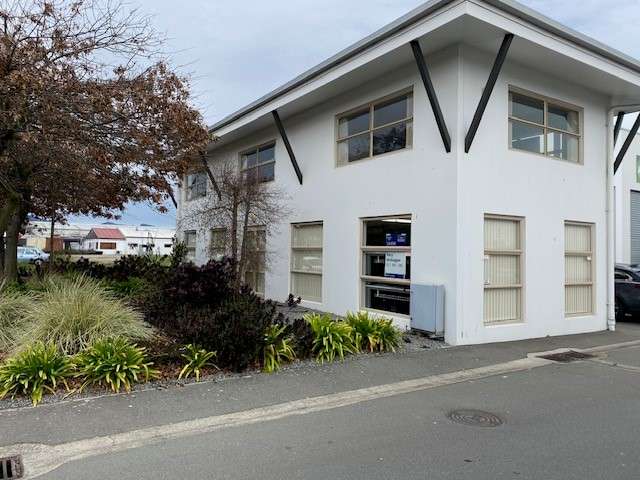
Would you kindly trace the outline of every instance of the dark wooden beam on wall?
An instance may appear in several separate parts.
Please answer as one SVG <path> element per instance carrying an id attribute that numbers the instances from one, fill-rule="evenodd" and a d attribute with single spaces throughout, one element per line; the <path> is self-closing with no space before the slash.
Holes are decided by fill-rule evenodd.
<path id="1" fill-rule="evenodd" d="M 614 174 L 616 173 L 626 154 L 640 127 L 640 112 L 636 119 L 621 148 L 616 157 L 614 164 Z"/>
<path id="2" fill-rule="evenodd" d="M 617 116 L 616 122 L 614 128 L 614 139 L 613 141 L 615 146 L 615 142 L 616 144 L 619 134 L 622 125 L 625 114 L 625 112 L 619 112 Z"/>
<path id="3" fill-rule="evenodd" d="M 303 183 L 303 177 L 292 148 L 281 120 L 276 109 L 272 113 L 276 126 L 284 143 L 293 167 L 300 184 L 301 186 Z"/>
<path id="4" fill-rule="evenodd" d="M 423 53 L 419 43 L 416 39 L 410 42 L 410 43 L 420 75 L 427 93 L 428 97 L 446 152 L 451 152 L 451 140 L 449 132 L 447 128 L 435 90 L 432 83 L 430 75 L 425 62 Z"/>
<path id="5" fill-rule="evenodd" d="M 509 49 L 515 35 L 509 33 L 505 35 L 486 84 L 465 139 L 465 152 L 468 153 L 472 144 L 478 128 L 500 72 L 506 58 Z"/>

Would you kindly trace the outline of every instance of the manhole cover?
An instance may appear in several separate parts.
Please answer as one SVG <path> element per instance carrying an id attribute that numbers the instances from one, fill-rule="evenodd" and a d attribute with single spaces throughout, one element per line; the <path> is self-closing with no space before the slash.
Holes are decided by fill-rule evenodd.
<path id="1" fill-rule="evenodd" d="M 455 410 L 448 413 L 447 416 L 453 422 L 469 426 L 486 427 L 496 427 L 503 424 L 503 420 L 493 413 L 476 410 L 471 410 L 463 409 L 461 410 Z"/>
<path id="2" fill-rule="evenodd" d="M 589 354 L 572 350 L 568 350 L 568 351 L 546 355 L 540 356 L 540 358 L 562 363 L 567 363 L 580 360 L 589 359 L 594 357 L 594 355 Z"/>
<path id="3" fill-rule="evenodd" d="M 22 462 L 20 456 L 13 456 L 9 457 L 0 458 L 0 480 L 13 480 L 22 478 L 23 474 Z"/>

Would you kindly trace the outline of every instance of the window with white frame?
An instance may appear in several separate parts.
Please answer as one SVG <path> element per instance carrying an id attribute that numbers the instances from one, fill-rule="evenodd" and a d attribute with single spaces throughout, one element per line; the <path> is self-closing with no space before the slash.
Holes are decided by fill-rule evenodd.
<path id="1" fill-rule="evenodd" d="M 412 222 L 410 215 L 362 219 L 362 243 L 361 248 L 362 262 L 361 281 L 363 293 L 362 298 L 363 308 L 403 315 L 410 315 L 410 305 L 411 226 Z"/>
<path id="2" fill-rule="evenodd" d="M 306 223 L 292 224 L 291 282 L 291 287 L 293 295 L 309 301 L 322 302 L 323 254 L 323 223 L 318 221 L 313 223 Z"/>
<path id="3" fill-rule="evenodd" d="M 532 94 L 526 94 L 512 89 L 509 93 L 509 141 L 512 149 L 522 150 L 576 163 L 581 163 L 581 111 L 576 107 L 572 107 L 562 102 L 552 100 Z"/>
<path id="4" fill-rule="evenodd" d="M 246 177 L 252 181 L 265 182 L 273 181 L 275 177 L 275 142 L 258 147 L 253 148 L 241 154 L 241 171 Z"/>
<path id="5" fill-rule="evenodd" d="M 337 145 L 338 149 L 338 165 L 345 165 L 352 162 L 382 154 L 406 148 L 412 144 L 413 96 L 411 92 L 407 92 L 360 107 L 338 117 Z"/>
<path id="6" fill-rule="evenodd" d="M 567 316 L 593 314 L 593 224 L 567 221 L 565 225 L 565 312 Z"/>
<path id="7" fill-rule="evenodd" d="M 484 321 L 485 325 L 490 325 L 522 322 L 522 299 L 523 277 L 522 273 L 523 257 L 523 219 L 518 217 L 511 217 L 492 215 L 485 215 L 484 222 Z"/>
<path id="8" fill-rule="evenodd" d="M 186 181 L 187 185 L 186 193 L 188 201 L 206 196 L 207 190 L 208 175 L 204 172 L 196 172 L 187 175 Z"/>
<path id="9" fill-rule="evenodd" d="M 184 242 L 186 247 L 187 255 L 187 259 L 194 261 L 196 257 L 197 237 L 197 232 L 194 230 L 189 230 L 184 232 Z"/>
<path id="10" fill-rule="evenodd" d="M 226 228 L 213 228 L 210 232 L 210 244 L 209 248 L 210 258 L 214 260 L 220 260 L 226 255 L 227 237 L 227 232 Z"/>
<path id="11" fill-rule="evenodd" d="M 245 283 L 251 287 L 258 295 L 264 295 L 265 291 L 266 252 L 266 229 L 258 227 L 254 227 L 247 230 L 245 242 L 246 257 Z"/>

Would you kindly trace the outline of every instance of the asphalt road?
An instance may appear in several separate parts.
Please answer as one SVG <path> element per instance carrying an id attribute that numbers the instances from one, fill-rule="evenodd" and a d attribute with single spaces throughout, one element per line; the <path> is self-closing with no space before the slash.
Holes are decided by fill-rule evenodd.
<path id="1" fill-rule="evenodd" d="M 67 479 L 401 479 L 626 479 L 640 479 L 640 346 L 613 351 L 597 359 L 566 364 L 554 363 L 520 371 L 384 397 L 319 411 L 300 411 L 293 415 L 173 439 L 108 454 L 97 452 L 90 457 L 69 462 L 38 478 Z M 152 392 L 131 397 L 120 396 L 0 414 L 0 424 L 19 441 L 33 441 L 44 438 L 50 445 L 112 432 L 166 424 L 209 414 L 218 415 L 279 403 L 273 387 L 282 390 L 282 403 L 299 397 L 303 387 L 318 381 L 324 391 L 313 391 L 312 395 L 344 391 L 343 378 L 354 384 L 353 375 L 360 374 L 364 388 L 377 384 L 371 378 L 396 381 L 404 367 L 414 379 L 417 366 L 430 373 L 424 361 L 440 362 L 447 358 L 466 358 L 460 368 L 487 368 L 491 357 L 503 363 L 522 356 L 522 350 L 539 351 L 545 343 L 537 342 L 434 352 L 419 356 L 370 358 L 332 367 L 325 377 L 322 369 L 304 375 L 287 373 L 271 377 L 261 376 L 232 384 L 222 410 L 214 404 L 209 412 L 201 405 L 195 413 L 188 405 L 217 401 L 210 385 L 196 385 L 192 390 Z M 446 415 L 453 409 L 478 409 L 497 414 L 505 423 L 496 427 L 467 426 L 452 422 Z M 567 337 L 573 345 L 606 344 L 640 337 L 636 328 L 632 336 L 620 337 L 593 336 Z M 184 409 L 176 419 L 166 415 L 172 408 L 162 406 L 168 397 L 180 395 Z M 250 383 L 253 399 L 240 396 Z M 0 433 L 0 445 L 12 445 L 10 439 Z M 20 426 L 29 425 L 29 431 L 19 435 Z M 378 370 L 369 379 L 367 367 Z M 560 340 L 547 341 L 554 349 Z M 112 428 L 109 414 L 118 425 Z M 165 419 L 153 417 L 161 411 Z"/>
<path id="2" fill-rule="evenodd" d="M 303 415 L 176 440 L 106 456 L 98 456 L 65 465 L 47 477 L 54 479 L 206 479 L 328 479 L 443 479 L 462 478 L 485 479 L 636 479 L 640 477 L 640 372 L 592 362 L 579 362 L 565 365 L 557 364 L 528 371 L 391 397 L 323 412 Z M 460 425 L 449 420 L 445 414 L 456 408 L 472 408 L 496 413 L 505 423 L 495 428 Z M 640 367 L 640 347 L 610 354 L 611 359 Z"/>

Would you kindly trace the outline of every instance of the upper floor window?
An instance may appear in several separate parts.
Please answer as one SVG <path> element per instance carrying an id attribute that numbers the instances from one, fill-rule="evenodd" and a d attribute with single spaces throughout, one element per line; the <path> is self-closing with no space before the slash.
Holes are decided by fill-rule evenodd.
<path id="1" fill-rule="evenodd" d="M 529 94 L 524 94 L 517 91 L 509 91 L 509 139 L 511 148 L 540 154 L 580 164 L 581 158 L 581 139 L 582 131 L 580 110 L 576 107 L 572 107 L 560 102 Z"/>
<path id="2" fill-rule="evenodd" d="M 637 155 L 636 158 L 636 183 L 640 183 L 640 155 Z"/>
<path id="3" fill-rule="evenodd" d="M 208 180 L 206 172 L 195 172 L 197 173 L 187 174 L 187 187 L 186 191 L 187 195 L 187 201 L 192 200 L 206 196 L 207 190 L 207 182 Z"/>
<path id="4" fill-rule="evenodd" d="M 403 94 L 368 104 L 338 117 L 338 130 L 337 134 L 338 154 L 338 164 L 341 165 L 409 147 L 412 143 L 413 101 L 412 92 Z"/>
<path id="5" fill-rule="evenodd" d="M 275 143 L 273 143 L 253 148 L 241 154 L 241 171 L 249 179 L 253 181 L 264 182 L 273 181 L 275 177 Z"/>

